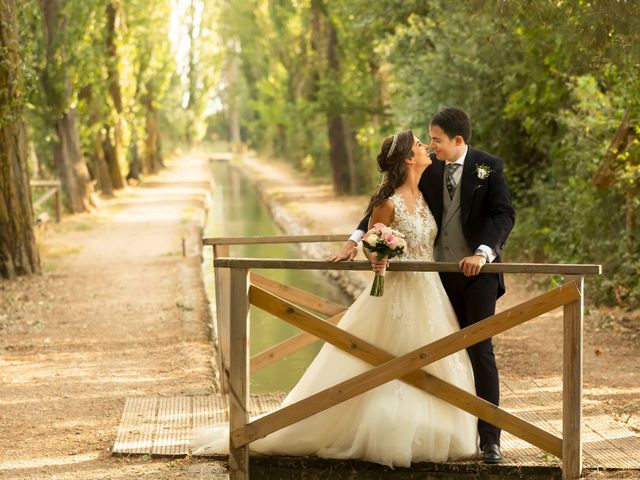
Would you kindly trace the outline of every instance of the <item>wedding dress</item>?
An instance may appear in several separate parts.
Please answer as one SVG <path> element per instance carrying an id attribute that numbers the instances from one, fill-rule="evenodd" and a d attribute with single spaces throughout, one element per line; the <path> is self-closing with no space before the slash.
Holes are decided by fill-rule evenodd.
<path id="1" fill-rule="evenodd" d="M 477 455 L 477 418 L 414 387 L 397 380 L 393 380 L 374 389 L 251 443 L 250 451 L 272 455 L 316 455 L 324 458 L 364 460 L 390 466 L 408 466 L 413 462 L 426 461 L 441 462 L 451 459 L 469 458 Z M 385 291 L 382 297 L 370 296 L 368 287 L 346 312 L 338 327 L 396 356 L 400 356 L 454 332 L 459 328 L 455 314 L 436 272 L 389 272 L 385 276 Z M 368 370 L 372 366 L 326 343 L 299 381 L 285 399 L 282 406 L 289 405 Z M 413 212 L 408 210 L 402 196 L 397 193 L 390 198 L 395 204 L 393 228 L 405 234 L 407 247 L 400 260 L 432 261 L 437 225 L 426 203 L 421 198 Z M 425 367 L 425 371 L 475 395 L 472 369 L 466 350 L 444 358 Z M 194 431 L 192 450 L 195 455 L 228 453 L 228 428 L 227 424 L 208 427 Z"/>

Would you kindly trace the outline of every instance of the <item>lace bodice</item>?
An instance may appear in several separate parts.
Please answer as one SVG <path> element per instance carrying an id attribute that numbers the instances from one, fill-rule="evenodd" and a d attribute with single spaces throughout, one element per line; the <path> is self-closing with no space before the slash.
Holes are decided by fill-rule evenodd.
<path id="1" fill-rule="evenodd" d="M 402 194 L 394 194 L 390 198 L 394 203 L 395 207 L 394 212 L 394 220 L 390 226 L 404 234 L 407 244 L 407 248 L 404 253 L 397 259 L 402 260 L 434 261 L 434 243 L 438 231 L 436 222 L 425 200 L 421 197 L 416 205 L 415 211 L 410 212 L 407 207 Z"/>

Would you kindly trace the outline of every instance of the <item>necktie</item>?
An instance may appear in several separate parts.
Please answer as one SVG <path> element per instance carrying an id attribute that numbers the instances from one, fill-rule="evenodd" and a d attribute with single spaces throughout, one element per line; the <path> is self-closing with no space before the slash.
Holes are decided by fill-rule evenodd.
<path id="1" fill-rule="evenodd" d="M 446 182 L 447 189 L 449 193 L 450 198 L 452 199 L 454 195 L 456 188 L 456 183 L 454 179 L 454 174 L 461 164 L 455 163 L 450 163 L 445 166 Z"/>

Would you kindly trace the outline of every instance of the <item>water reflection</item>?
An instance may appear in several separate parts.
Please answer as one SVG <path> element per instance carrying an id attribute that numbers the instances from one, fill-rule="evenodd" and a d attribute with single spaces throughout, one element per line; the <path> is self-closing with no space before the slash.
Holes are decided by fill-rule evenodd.
<path id="1" fill-rule="evenodd" d="M 226 161 L 211 161 L 211 170 L 216 183 L 212 193 L 212 203 L 205 233 L 205 237 L 224 236 L 269 236 L 283 234 L 274 223 L 267 209 L 262 205 L 256 192 L 247 179 Z M 289 391 L 300 377 L 321 346 L 319 341 L 254 374 L 251 378 L 251 389 L 253 393 L 276 391 Z M 250 341 L 251 356 L 299 332 L 296 328 L 251 306 Z M 268 270 L 259 273 L 286 284 L 292 285 L 347 306 L 350 302 L 347 297 L 324 276 L 317 272 L 294 270 L 290 271 L 278 270 Z M 238 257 L 281 258 L 300 258 L 304 256 L 296 245 L 284 245 L 252 245 L 231 247 L 231 256 Z M 212 268 L 205 268 L 205 280 L 210 300 L 215 298 Z M 205 253 L 205 263 L 211 266 L 211 248 L 206 248 Z"/>

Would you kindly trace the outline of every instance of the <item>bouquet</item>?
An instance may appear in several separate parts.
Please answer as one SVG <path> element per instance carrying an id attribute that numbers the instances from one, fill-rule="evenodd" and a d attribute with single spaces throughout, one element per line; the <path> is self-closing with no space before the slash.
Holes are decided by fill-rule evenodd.
<path id="1" fill-rule="evenodd" d="M 386 226 L 381 223 L 377 223 L 363 236 L 363 246 L 367 251 L 376 253 L 378 261 L 384 258 L 392 258 L 403 254 L 406 244 L 403 234 Z M 386 266 L 381 272 L 376 272 L 370 295 L 373 296 L 382 296 L 384 292 L 384 275 L 386 270 Z"/>

